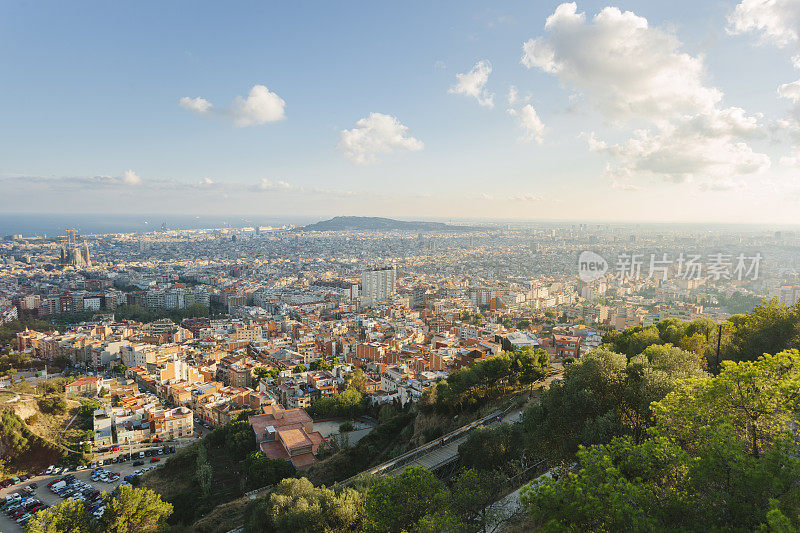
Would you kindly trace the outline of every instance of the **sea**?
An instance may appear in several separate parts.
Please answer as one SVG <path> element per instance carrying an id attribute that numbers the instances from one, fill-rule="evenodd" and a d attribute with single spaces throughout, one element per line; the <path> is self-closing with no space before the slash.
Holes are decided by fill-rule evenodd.
<path id="1" fill-rule="evenodd" d="M 66 235 L 66 230 L 75 229 L 81 235 L 120 233 L 146 233 L 160 230 L 163 225 L 169 230 L 236 228 L 254 227 L 258 226 L 278 228 L 299 226 L 318 221 L 321 217 L 307 216 L 278 216 L 260 215 L 256 216 L 236 215 L 221 216 L 217 215 L 99 214 L 22 214 L 0 213 L 0 238 L 9 235 L 21 235 L 25 237 L 54 237 Z"/>

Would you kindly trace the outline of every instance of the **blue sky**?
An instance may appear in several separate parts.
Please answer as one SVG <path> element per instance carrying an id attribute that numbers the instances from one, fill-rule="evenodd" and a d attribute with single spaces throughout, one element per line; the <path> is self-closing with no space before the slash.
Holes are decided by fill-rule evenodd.
<path id="1" fill-rule="evenodd" d="M 800 194 L 794 145 L 798 140 L 796 100 L 778 89 L 800 77 L 791 60 L 797 52 L 798 1 L 779 0 L 777 22 L 761 1 L 729 2 L 579 2 L 572 11 L 558 2 L 322 2 L 296 3 L 136 2 L 0 2 L 0 190 L 9 212 L 347 214 L 419 217 L 586 218 L 608 220 L 794 222 Z M 490 64 L 485 83 L 458 85 L 458 76 Z M 523 44 L 539 38 L 538 50 L 554 51 L 555 61 L 524 55 Z M 182 98 L 202 98 L 211 108 L 203 113 L 178 104 Z M 635 46 L 624 59 L 608 44 L 628 42 Z M 244 101 L 255 86 L 265 86 L 248 108 Z M 633 28 L 638 32 L 631 39 L 612 34 Z M 512 85 L 519 95 L 513 104 L 506 98 Z M 683 79 L 683 62 L 696 71 Z M 641 61 L 642 69 L 629 70 L 631 61 Z M 585 41 L 591 53 L 571 45 Z M 651 95 L 641 101 L 636 88 Z"/>

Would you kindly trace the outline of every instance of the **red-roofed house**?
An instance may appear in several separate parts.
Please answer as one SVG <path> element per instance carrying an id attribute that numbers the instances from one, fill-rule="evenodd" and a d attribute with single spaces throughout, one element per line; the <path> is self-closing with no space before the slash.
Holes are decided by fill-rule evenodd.
<path id="1" fill-rule="evenodd" d="M 102 378 L 95 376 L 85 376 L 65 386 L 65 392 L 68 394 L 98 394 L 102 383 Z"/>
<path id="2" fill-rule="evenodd" d="M 319 451 L 320 446 L 326 446 L 324 439 L 320 433 L 313 430 L 313 422 L 310 416 L 302 409 L 294 409 L 286 410 L 280 405 L 271 405 L 262 407 L 264 414 L 252 416 L 248 418 L 260 448 L 268 457 L 275 459 L 284 459 L 292 462 L 296 469 L 301 469 L 316 462 L 315 454 Z"/>

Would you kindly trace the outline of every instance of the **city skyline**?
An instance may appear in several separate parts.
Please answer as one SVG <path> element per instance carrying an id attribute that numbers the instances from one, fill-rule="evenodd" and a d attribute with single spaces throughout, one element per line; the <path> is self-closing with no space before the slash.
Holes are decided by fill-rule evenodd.
<path id="1" fill-rule="evenodd" d="M 511 2 L 498 9 L 471 3 L 414 4 L 414 9 L 362 3 L 342 7 L 319 3 L 310 9 L 252 3 L 235 12 L 215 4 L 110 6 L 99 4 L 31 6 L 6 4 L 0 27 L 0 66 L 8 75 L 0 105 L 5 127 L 0 134 L 0 189 L 9 213 L 152 213 L 328 217 L 336 214 L 422 218 L 758 223 L 792 223 L 800 194 L 797 172 L 798 36 L 800 13 L 792 3 L 745 1 L 709 5 L 620 2 L 536 3 Z"/>

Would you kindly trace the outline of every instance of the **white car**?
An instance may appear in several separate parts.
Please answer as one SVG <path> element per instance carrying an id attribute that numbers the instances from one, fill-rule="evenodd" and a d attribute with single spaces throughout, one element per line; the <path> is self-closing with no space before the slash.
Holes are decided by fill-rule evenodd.
<path id="1" fill-rule="evenodd" d="M 52 465 L 45 470 L 45 474 L 49 475 L 52 474 L 55 467 L 56 466 Z"/>

